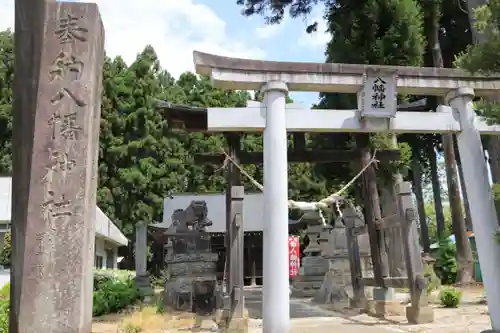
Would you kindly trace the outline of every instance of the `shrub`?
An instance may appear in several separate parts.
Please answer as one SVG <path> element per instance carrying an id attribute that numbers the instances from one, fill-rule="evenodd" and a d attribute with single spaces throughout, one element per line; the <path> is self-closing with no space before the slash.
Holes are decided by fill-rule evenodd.
<path id="1" fill-rule="evenodd" d="M 94 277 L 93 306 L 93 315 L 98 316 L 110 313 L 113 313 L 125 308 L 130 305 L 134 304 L 140 296 L 135 284 L 135 272 L 131 271 L 109 270 L 94 270 Z M 9 305 L 10 301 L 10 284 L 6 284 L 0 291 L 0 332 L 8 332 Z"/>
<path id="2" fill-rule="evenodd" d="M 10 283 L 5 284 L 0 290 L 0 332 L 8 332 L 9 315 L 10 295 Z"/>
<path id="3" fill-rule="evenodd" d="M 130 271 L 110 270 L 96 270 L 94 273 L 93 311 L 93 316 L 99 316 L 110 313 L 113 313 L 123 309 L 130 305 L 134 304 L 140 296 L 135 284 L 135 272 Z"/>
<path id="4" fill-rule="evenodd" d="M 153 288 L 164 288 L 165 282 L 167 278 L 169 273 L 168 273 L 167 269 L 161 269 L 158 275 L 155 275 L 151 276 L 151 284 Z"/>
<path id="5" fill-rule="evenodd" d="M 157 306 L 157 313 L 162 314 L 165 312 L 165 309 L 163 297 L 159 297 L 156 304 Z"/>
<path id="6" fill-rule="evenodd" d="M 113 269 L 115 270 L 107 269 L 94 269 L 93 274 L 93 278 L 94 292 L 99 288 L 101 284 L 111 281 L 123 281 L 134 280 L 136 274 L 135 271 L 123 270 Z"/>
<path id="7" fill-rule="evenodd" d="M 441 284 L 450 285 L 456 283 L 457 274 L 456 251 L 456 246 L 448 238 L 444 238 L 439 241 L 439 247 L 436 252 L 436 256 L 435 269 L 436 273 L 441 280 Z"/>
<path id="8" fill-rule="evenodd" d="M 6 266 L 10 266 L 12 249 L 11 244 L 12 243 L 11 238 L 11 234 L 12 233 L 8 232 L 4 235 L 4 240 L 3 245 L 0 251 L 0 264 Z"/>
<path id="9" fill-rule="evenodd" d="M 462 292 L 455 288 L 445 288 L 440 292 L 439 297 L 441 305 L 448 308 L 457 308 L 460 303 L 462 295 Z"/>
<path id="10" fill-rule="evenodd" d="M 441 281 L 437 275 L 436 274 L 431 265 L 430 265 L 426 263 L 424 265 L 424 277 L 427 278 L 427 295 L 430 295 L 432 291 L 437 290 L 441 285 Z"/>
<path id="11" fill-rule="evenodd" d="M 142 327 L 141 327 L 137 325 L 132 323 L 128 323 L 124 325 L 124 326 L 120 331 L 120 333 L 122 332 L 125 333 L 138 333 L 142 332 Z"/>

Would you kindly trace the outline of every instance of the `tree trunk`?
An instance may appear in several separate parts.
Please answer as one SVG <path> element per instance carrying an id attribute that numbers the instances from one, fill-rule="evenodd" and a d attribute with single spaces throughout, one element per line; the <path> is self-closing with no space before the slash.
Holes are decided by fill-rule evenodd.
<path id="1" fill-rule="evenodd" d="M 381 221 L 382 217 L 379 197 L 376 179 L 376 173 L 373 164 L 366 169 L 361 178 L 365 217 L 365 223 L 368 228 L 368 233 L 370 240 L 370 247 L 375 281 L 376 287 L 384 287 L 383 278 L 388 277 L 389 275 L 387 250 L 386 247 L 386 234 L 385 230 L 376 228 L 377 221 Z M 369 163 L 371 156 L 369 149 L 369 136 L 365 134 L 359 134 L 355 136 L 356 145 L 361 152 L 361 166 L 363 167 Z"/>
<path id="2" fill-rule="evenodd" d="M 428 148 L 428 154 L 430 161 L 430 166 L 432 187 L 436 218 L 436 223 L 438 239 L 444 236 L 445 226 L 445 221 L 444 217 L 442 201 L 441 196 L 441 188 L 440 183 L 437 166 L 437 156 L 432 143 L 429 143 Z"/>
<path id="3" fill-rule="evenodd" d="M 487 5 L 487 0 L 467 0 L 466 3 L 467 4 L 468 16 L 471 29 L 472 37 L 473 41 L 475 44 L 483 42 L 485 37 L 484 34 L 480 34 L 475 27 L 474 9 L 483 5 Z"/>
<path id="4" fill-rule="evenodd" d="M 425 253 L 430 253 L 430 242 L 427 223 L 425 212 L 425 205 L 423 195 L 422 185 L 421 168 L 418 151 L 417 147 L 414 147 L 412 157 L 412 163 L 413 185 L 417 203 L 417 209 L 420 223 L 421 238 L 423 249 Z"/>
<path id="5" fill-rule="evenodd" d="M 457 252 L 457 283 L 469 283 L 473 281 L 473 263 L 472 254 L 466 231 L 466 226 L 461 204 L 460 189 L 459 190 L 457 171 L 457 165 L 455 161 L 455 155 L 453 147 L 453 134 L 443 135 L 443 146 L 445 158 L 446 174 L 448 187 L 450 208 L 452 217 L 453 232 L 455 236 Z"/>
<path id="6" fill-rule="evenodd" d="M 457 283 L 468 283 L 473 281 L 473 264 L 471 248 L 466 233 L 465 221 L 463 215 L 461 204 L 454 150 L 453 145 L 453 134 L 447 134 L 442 136 L 446 170 L 450 206 L 452 217 L 453 231 L 455 236 L 457 252 Z M 434 2 L 431 6 L 431 22 L 432 26 L 428 40 L 432 48 L 432 54 L 434 67 L 439 68 L 443 68 L 444 66 L 439 39 L 439 34 L 440 2 Z M 444 98 L 438 97 L 438 104 L 444 104 Z"/>

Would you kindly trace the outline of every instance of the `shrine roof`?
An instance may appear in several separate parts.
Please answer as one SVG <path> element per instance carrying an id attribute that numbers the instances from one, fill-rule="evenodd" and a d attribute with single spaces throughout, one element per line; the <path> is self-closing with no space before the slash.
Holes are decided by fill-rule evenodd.
<path id="1" fill-rule="evenodd" d="M 469 87 L 474 89 L 477 95 L 485 95 L 494 94 L 496 90 L 500 90 L 500 74 L 484 74 L 472 75 L 464 70 L 445 68 L 398 66 L 364 65 L 360 64 L 285 62 L 256 60 L 226 57 L 194 51 L 193 55 L 196 72 L 201 75 L 210 76 L 216 86 L 224 89 L 243 90 L 258 90 L 263 83 L 270 81 L 283 81 L 287 83 L 290 91 L 304 91 L 354 93 L 358 92 L 364 83 L 363 75 L 370 70 L 386 72 L 397 72 L 397 88 L 399 94 L 426 95 L 444 95 L 450 90 L 458 88 Z"/>

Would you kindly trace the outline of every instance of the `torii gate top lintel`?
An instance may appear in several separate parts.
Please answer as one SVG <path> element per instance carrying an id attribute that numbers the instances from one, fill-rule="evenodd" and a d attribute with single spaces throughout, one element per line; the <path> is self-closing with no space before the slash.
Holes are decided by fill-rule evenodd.
<path id="1" fill-rule="evenodd" d="M 368 71 L 393 72 L 397 73 L 397 89 L 400 94 L 443 96 L 451 90 L 466 87 L 474 89 L 475 94 L 479 96 L 491 95 L 497 93 L 500 88 L 500 74 L 482 75 L 472 75 L 465 71 L 458 69 L 423 67 L 389 66 L 353 64 L 290 62 L 266 61 L 226 57 L 194 51 L 193 56 L 197 74 L 211 77 L 216 86 L 224 89 L 239 90 L 259 90 L 264 83 L 271 81 L 282 81 L 286 82 L 290 91 L 338 92 L 343 93 L 357 93 L 362 89 L 364 81 L 363 75 Z"/>

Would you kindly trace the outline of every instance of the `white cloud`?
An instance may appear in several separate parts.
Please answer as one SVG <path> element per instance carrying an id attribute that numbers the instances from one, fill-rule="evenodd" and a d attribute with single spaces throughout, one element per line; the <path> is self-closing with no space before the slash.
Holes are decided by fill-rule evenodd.
<path id="1" fill-rule="evenodd" d="M 196 4 L 196 0 L 185 0 L 181 1 L 167 0 L 158 1 L 154 0 L 94 0 L 99 6 L 106 33 L 106 51 L 109 56 L 121 55 L 129 64 L 146 45 L 151 44 L 156 51 L 163 67 L 176 77 L 183 72 L 194 71 L 192 51 L 196 50 L 225 56 L 264 59 L 266 54 L 258 48 L 249 46 L 248 42 L 233 39 L 229 36 L 227 24 L 209 7 L 201 4 Z M 13 26 L 14 18 L 14 0 L 0 0 L 0 29 L 5 29 Z"/>
<path id="2" fill-rule="evenodd" d="M 261 27 L 256 28 L 255 34 L 257 38 L 262 39 L 270 39 L 276 37 L 283 29 L 283 24 L 285 23 L 280 23 L 282 24 L 265 25 Z"/>
<path id="3" fill-rule="evenodd" d="M 312 24 L 314 22 L 318 23 L 317 27 L 317 31 L 313 32 L 309 34 L 304 30 L 298 40 L 298 43 L 300 46 L 304 46 L 312 48 L 324 48 L 329 41 L 330 41 L 331 37 L 330 33 L 326 32 L 327 27 L 324 18 L 320 15 L 315 15 L 309 20 L 308 24 Z"/>

